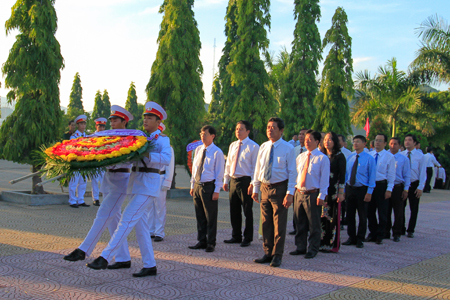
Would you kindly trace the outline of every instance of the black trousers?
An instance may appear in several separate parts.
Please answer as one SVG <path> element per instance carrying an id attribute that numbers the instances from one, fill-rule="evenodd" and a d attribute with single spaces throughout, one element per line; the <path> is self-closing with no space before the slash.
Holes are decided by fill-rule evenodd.
<path id="1" fill-rule="evenodd" d="M 435 186 L 434 188 L 437 189 L 444 189 L 444 184 L 443 179 L 436 179 Z"/>
<path id="2" fill-rule="evenodd" d="M 298 250 L 302 251 L 307 250 L 312 253 L 317 253 L 319 250 L 321 239 L 322 230 L 321 221 L 322 206 L 317 205 L 318 192 L 307 194 L 302 194 L 296 190 L 294 200 L 294 220 L 297 228 L 295 238 L 295 243 Z M 309 239 L 308 236 L 308 230 L 309 232 Z M 309 240 L 309 246 L 307 245 Z"/>
<path id="3" fill-rule="evenodd" d="M 387 187 L 387 180 L 376 182 L 376 186 L 372 194 L 372 198 L 368 205 L 368 224 L 369 232 L 372 238 L 383 239 L 385 235 L 386 226 L 387 222 L 387 217 L 389 205 L 389 199 L 385 199 L 385 194 Z M 377 218 L 377 211 L 378 213 L 378 221 Z"/>
<path id="4" fill-rule="evenodd" d="M 217 224 L 218 206 L 218 200 L 211 200 L 214 192 L 215 186 L 212 182 L 211 184 L 201 185 L 195 184 L 194 189 L 194 193 L 193 198 L 195 209 L 197 224 L 198 235 L 197 240 L 202 243 L 213 245 L 216 245 Z"/>
<path id="5" fill-rule="evenodd" d="M 347 229 L 348 235 L 350 240 L 355 241 L 364 241 L 366 233 L 367 227 L 367 218 L 368 202 L 365 202 L 364 199 L 367 192 L 367 186 L 357 187 L 352 187 L 348 185 L 346 187 L 347 217 Z M 356 211 L 358 211 L 359 223 L 358 227 L 358 231 L 356 233 Z"/>
<path id="6" fill-rule="evenodd" d="M 431 191 L 431 187 L 430 183 L 433 175 L 433 167 L 427 167 L 426 171 L 427 175 L 426 183 L 424 188 L 423 192 L 427 192 Z"/>
<path id="7" fill-rule="evenodd" d="M 416 182 L 411 183 L 408 193 L 408 197 L 410 209 L 411 215 L 410 213 L 410 218 L 407 230 L 405 230 L 409 233 L 414 233 L 417 221 L 417 218 L 419 210 L 419 206 L 420 198 L 416 197 L 415 193 L 419 184 L 419 181 L 414 181 Z M 404 206 L 403 215 L 404 217 L 405 215 L 405 209 L 408 201 L 404 201 Z M 404 221 L 406 222 L 405 216 Z"/>
<path id="8" fill-rule="evenodd" d="M 243 210 L 245 218 L 244 240 L 251 241 L 253 240 L 253 200 L 251 196 L 252 195 L 248 195 L 248 188 L 251 182 L 251 177 L 243 177 L 235 179 L 231 177 L 230 184 L 230 190 L 229 194 L 230 206 L 230 216 L 232 228 L 232 237 L 238 240 L 242 240 L 242 215 L 241 210 Z"/>
<path id="9" fill-rule="evenodd" d="M 404 184 L 398 184 L 394 186 L 391 197 L 389 200 L 388 214 L 386 230 L 385 235 L 386 237 L 390 235 L 391 228 L 394 237 L 400 237 L 402 233 L 402 229 L 404 225 L 404 202 L 405 202 L 402 198 L 404 188 Z M 392 226 L 392 209 L 394 212 L 394 222 Z"/>

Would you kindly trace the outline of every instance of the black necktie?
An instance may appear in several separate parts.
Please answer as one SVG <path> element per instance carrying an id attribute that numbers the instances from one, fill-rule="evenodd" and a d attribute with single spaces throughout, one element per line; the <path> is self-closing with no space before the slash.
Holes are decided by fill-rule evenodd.
<path id="1" fill-rule="evenodd" d="M 195 180 L 196 182 L 200 182 L 201 178 L 201 175 L 203 171 L 203 167 L 206 155 L 206 147 L 203 151 L 202 157 L 201 159 L 201 163 L 198 169 L 197 168 L 197 172 L 195 176 Z"/>
<path id="2" fill-rule="evenodd" d="M 411 152 L 409 151 L 407 155 L 410 163 L 410 167 L 411 165 Z"/>
<path id="3" fill-rule="evenodd" d="M 354 163 L 352 168 L 350 180 L 350 184 L 351 186 L 355 185 L 356 181 L 356 176 L 358 164 L 358 161 L 359 155 L 356 155 L 356 159 Z"/>

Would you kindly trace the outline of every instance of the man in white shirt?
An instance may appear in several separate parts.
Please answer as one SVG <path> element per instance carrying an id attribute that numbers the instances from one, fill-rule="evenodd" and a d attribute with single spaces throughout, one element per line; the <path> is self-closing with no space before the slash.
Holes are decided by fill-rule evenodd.
<path id="1" fill-rule="evenodd" d="M 92 178 L 91 183 L 93 201 L 93 205 L 96 206 L 100 206 L 99 197 L 99 188 L 101 185 L 104 176 L 104 172 L 99 173 L 96 177 Z M 94 120 L 95 124 L 96 132 L 104 131 L 106 127 L 107 119 L 102 117 L 101 117 Z"/>
<path id="2" fill-rule="evenodd" d="M 298 137 L 297 135 L 293 135 L 292 140 L 289 141 L 290 144 L 295 147 L 299 145 Z"/>
<path id="3" fill-rule="evenodd" d="M 296 250 L 289 253 L 292 255 L 299 255 L 304 254 L 307 259 L 314 258 L 319 250 L 322 230 L 321 225 L 321 213 L 325 198 L 328 193 L 330 170 L 330 163 L 329 158 L 318 149 L 319 144 L 321 140 L 321 135 L 318 131 L 309 130 L 306 135 L 305 145 L 308 151 L 296 158 L 297 175 L 294 209 L 294 218 L 297 230 L 295 238 Z M 308 231 L 310 232 L 308 240 Z"/>
<path id="4" fill-rule="evenodd" d="M 415 226 L 416 226 L 419 207 L 420 198 L 422 195 L 423 191 L 426 181 L 426 159 L 422 153 L 416 150 L 415 145 L 416 147 L 417 139 L 413 134 L 407 134 L 404 139 L 404 143 L 406 150 L 401 153 L 408 158 L 411 168 L 411 182 L 410 187 L 408 191 L 408 198 L 410 203 L 410 207 L 411 213 L 408 227 L 407 231 L 404 227 L 404 230 L 408 233 L 406 237 L 413 238 L 414 236 Z M 407 203 L 405 200 L 405 208 Z M 405 222 L 407 220 L 404 218 Z"/>
<path id="5" fill-rule="evenodd" d="M 346 158 L 351 154 L 353 153 L 345 147 L 347 147 L 347 144 L 345 136 L 341 134 L 338 135 L 338 136 L 341 148 L 341 152 L 343 153 Z"/>
<path id="6" fill-rule="evenodd" d="M 368 222 L 369 234 L 366 241 L 371 242 L 376 242 L 376 244 L 381 244 L 385 234 L 388 215 L 389 201 L 394 185 L 396 172 L 395 165 L 395 159 L 393 155 L 385 150 L 387 143 L 387 136 L 383 134 L 377 134 L 374 143 L 375 151 L 369 153 L 374 157 L 376 164 L 376 185 L 372 195 L 372 198 L 368 206 Z M 378 213 L 378 221 L 377 218 L 377 211 Z"/>
<path id="7" fill-rule="evenodd" d="M 235 134 L 238 140 L 230 144 L 225 169 L 223 189 L 227 192 L 229 191 L 230 209 L 230 216 L 232 228 L 232 238 L 224 241 L 226 243 L 240 243 L 242 248 L 250 245 L 253 239 L 253 201 L 251 196 L 253 189 L 251 183 L 252 181 L 259 149 L 259 145 L 253 141 L 248 137 L 251 130 L 251 124 L 247 121 L 241 120 L 236 124 Z M 242 208 L 245 216 L 245 222 L 244 237 L 242 241 Z"/>
<path id="8" fill-rule="evenodd" d="M 442 167 L 440 168 L 436 168 L 436 179 L 435 188 L 438 189 L 444 189 L 444 184 L 446 180 L 446 173 L 444 168 Z"/>
<path id="9" fill-rule="evenodd" d="M 262 144 L 259 151 L 253 179 L 253 192 L 252 197 L 255 202 L 259 203 L 259 192 L 261 191 L 261 205 L 264 257 L 253 260 L 257 263 L 269 263 L 273 267 L 279 267 L 281 264 L 285 241 L 287 221 L 288 208 L 293 202 L 293 198 L 297 173 L 295 164 L 295 160 L 293 146 L 281 138 L 285 127 L 282 119 L 273 117 L 269 119 L 266 131 L 269 141 Z"/>
<path id="10" fill-rule="evenodd" d="M 429 145 L 426 149 L 427 153 L 424 155 L 426 159 L 427 168 L 426 171 L 427 177 L 425 186 L 423 192 L 428 193 L 430 193 L 431 189 L 431 183 L 430 185 L 433 175 L 433 168 L 436 167 L 440 168 L 441 166 L 437 161 L 433 153 L 434 149 L 430 146 Z"/>
<path id="11" fill-rule="evenodd" d="M 188 247 L 191 249 L 205 249 L 206 253 L 215 251 L 217 228 L 217 221 L 219 193 L 222 186 L 225 162 L 222 150 L 213 143 L 216 136 L 216 131 L 214 127 L 206 125 L 202 127 L 200 135 L 203 145 L 196 148 L 192 171 L 190 196 L 193 196 L 198 230 L 198 244 Z"/>

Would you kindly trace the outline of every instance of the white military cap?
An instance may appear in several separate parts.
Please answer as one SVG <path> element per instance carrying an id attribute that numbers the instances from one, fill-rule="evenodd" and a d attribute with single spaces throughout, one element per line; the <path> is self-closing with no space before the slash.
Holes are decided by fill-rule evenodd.
<path id="1" fill-rule="evenodd" d="M 95 124 L 98 125 L 106 125 L 107 121 L 107 119 L 102 117 L 100 118 L 95 119 Z"/>
<path id="2" fill-rule="evenodd" d="M 168 119 L 167 118 L 167 114 L 166 112 L 158 103 L 150 101 L 145 104 L 145 110 L 144 115 L 147 115 L 152 114 L 157 116 L 162 120 Z"/>
<path id="3" fill-rule="evenodd" d="M 166 127 L 163 123 L 159 123 L 161 124 L 158 126 L 158 128 L 162 133 L 166 128 Z"/>
<path id="4" fill-rule="evenodd" d="M 112 105 L 111 108 L 111 114 L 109 118 L 110 119 L 113 117 L 119 117 L 127 121 L 128 122 L 133 120 L 134 119 L 132 115 L 132 114 L 122 107 L 117 105 Z"/>
<path id="5" fill-rule="evenodd" d="M 77 124 L 81 122 L 86 122 L 87 120 L 87 116 L 85 115 L 80 115 L 76 118 L 75 119 L 75 123 Z"/>

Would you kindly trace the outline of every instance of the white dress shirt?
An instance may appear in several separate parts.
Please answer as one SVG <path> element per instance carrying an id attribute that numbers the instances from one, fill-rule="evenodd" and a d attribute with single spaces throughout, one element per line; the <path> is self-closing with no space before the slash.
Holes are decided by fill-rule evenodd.
<path id="1" fill-rule="evenodd" d="M 408 158 L 401 154 L 400 150 L 394 156 L 396 168 L 396 178 L 394 184 L 404 184 L 404 190 L 407 191 L 409 190 L 410 182 L 410 177 L 411 173 L 410 168 L 410 164 Z"/>
<path id="2" fill-rule="evenodd" d="M 344 155 L 347 160 L 347 158 L 351 153 L 352 155 L 352 152 L 346 148 L 344 147 L 343 146 L 340 150 Z"/>
<path id="3" fill-rule="evenodd" d="M 420 152 L 415 149 L 413 149 L 410 156 L 411 158 L 410 164 L 411 166 L 411 175 L 410 179 L 411 183 L 412 183 L 419 180 L 419 184 L 417 189 L 422 190 L 423 190 L 426 180 L 427 175 L 426 174 L 426 159 L 424 155 Z M 408 150 L 406 150 L 401 152 L 401 154 L 405 155 L 408 159 Z"/>
<path id="4" fill-rule="evenodd" d="M 428 153 L 424 155 L 426 157 L 427 163 L 427 167 L 439 167 L 441 166 L 436 159 L 433 153 Z"/>
<path id="5" fill-rule="evenodd" d="M 86 137 L 86 133 L 85 132 L 81 133 L 79 130 L 76 130 L 72 135 L 70 138 L 71 139 L 75 139 L 81 137 Z"/>
<path id="6" fill-rule="evenodd" d="M 394 156 L 390 153 L 383 149 L 382 151 L 378 152 L 376 150 L 369 153 L 377 160 L 376 173 L 376 181 L 387 180 L 387 191 L 392 192 L 396 176 L 395 160 Z M 378 153 L 378 160 L 376 157 Z"/>
<path id="7" fill-rule="evenodd" d="M 204 145 L 197 147 L 195 151 L 195 155 L 193 165 L 191 181 L 191 189 L 195 188 L 194 187 L 195 181 L 195 177 L 199 168 L 201 164 L 202 159 L 203 151 L 206 148 L 206 152 L 200 182 L 209 182 L 215 180 L 215 193 L 219 193 L 222 186 L 225 162 L 224 157 L 222 150 L 213 143 L 207 147 Z"/>
<path id="8" fill-rule="evenodd" d="M 241 141 L 238 140 L 230 144 L 226 163 L 225 168 L 224 180 L 224 184 L 228 184 L 230 177 L 237 178 L 246 176 L 250 176 L 253 182 L 253 177 L 257 158 L 259 149 L 259 145 L 248 137 Z M 235 166 L 237 155 L 239 155 L 236 167 Z M 239 143 L 242 145 L 238 154 L 239 147 Z"/>
<path id="9" fill-rule="evenodd" d="M 305 191 L 315 189 L 320 189 L 319 193 L 318 198 L 324 200 L 328 192 L 330 173 L 330 161 L 328 157 L 324 154 L 317 148 L 310 152 L 308 151 L 303 153 L 296 158 L 296 164 L 298 176 L 297 177 L 297 189 Z M 308 153 L 311 153 L 307 174 L 306 173 L 305 187 L 300 187 L 302 173 L 306 163 L 308 157 Z"/>
<path id="10" fill-rule="evenodd" d="M 287 194 L 294 195 L 297 174 L 296 167 L 296 163 L 294 155 L 294 147 L 281 138 L 274 143 L 268 141 L 262 144 L 258 153 L 253 182 L 253 193 L 259 193 L 261 182 L 268 184 L 272 184 L 282 182 L 288 179 L 288 189 Z M 271 179 L 267 183 L 264 179 L 264 175 L 272 144 L 274 147 L 272 171 Z"/>
<path id="11" fill-rule="evenodd" d="M 444 183 L 446 180 L 446 174 L 445 169 L 441 167 L 442 168 L 438 168 L 436 172 L 436 179 L 442 179 Z"/>
<path id="12" fill-rule="evenodd" d="M 294 153 L 296 159 L 300 154 L 301 154 L 307 151 L 307 150 L 304 146 L 298 145 L 300 146 L 296 146 L 294 149 Z"/>

